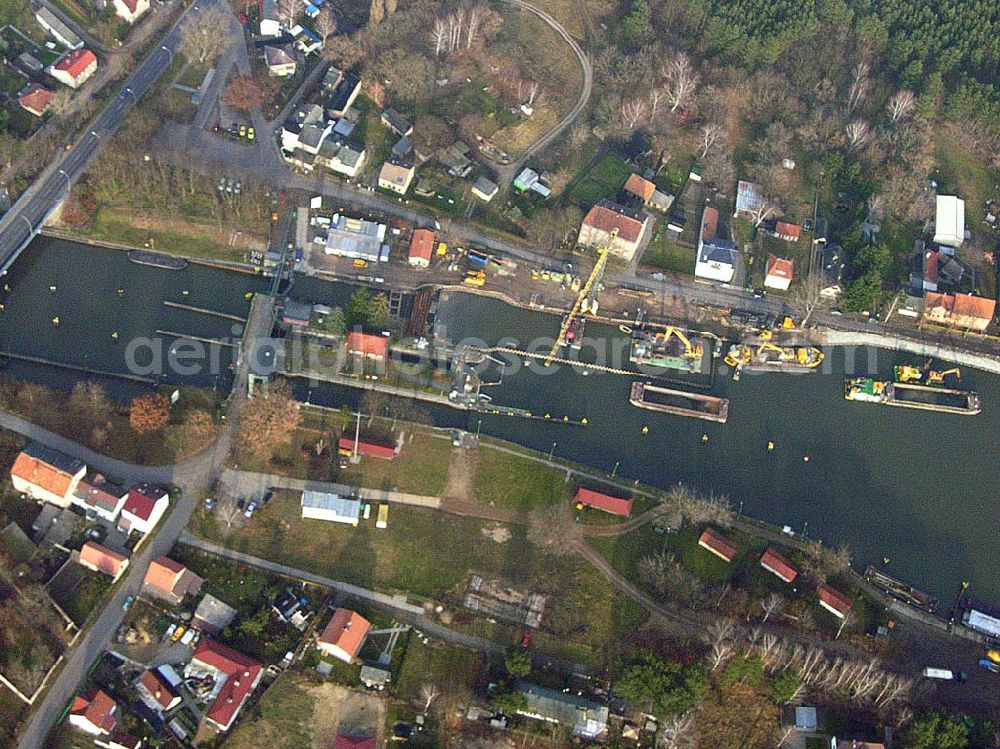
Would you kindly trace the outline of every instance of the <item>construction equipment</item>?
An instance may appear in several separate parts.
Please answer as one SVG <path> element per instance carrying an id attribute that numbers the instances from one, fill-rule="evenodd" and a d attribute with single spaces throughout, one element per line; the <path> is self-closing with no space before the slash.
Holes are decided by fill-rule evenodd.
<path id="1" fill-rule="evenodd" d="M 935 383 L 943 383 L 946 377 L 953 374 L 957 379 L 961 379 L 961 372 L 960 368 L 953 368 L 942 371 L 936 371 L 932 370 L 928 371 L 928 382 L 932 384 Z"/>
<path id="2" fill-rule="evenodd" d="M 485 285 L 486 275 L 484 271 L 469 270 L 464 280 L 465 284 L 481 287 Z"/>
<path id="3" fill-rule="evenodd" d="M 922 370 L 912 365 L 899 365 L 896 369 L 896 373 L 897 381 L 905 383 L 922 380 L 923 374 Z"/>
<path id="4" fill-rule="evenodd" d="M 942 385 L 947 377 L 953 375 L 958 379 L 962 378 L 960 368 L 952 368 L 947 370 L 939 371 L 929 369 L 929 363 L 922 369 L 912 365 L 897 365 L 894 369 L 895 381 L 901 383 L 918 383 L 926 380 L 926 385 Z"/>
<path id="5" fill-rule="evenodd" d="M 597 249 L 597 261 L 587 280 L 581 289 L 572 309 L 564 318 L 557 338 L 550 352 L 544 361 L 545 367 L 550 366 L 559 351 L 565 343 L 567 333 L 573 321 L 580 312 L 585 302 L 589 302 L 591 291 L 595 290 L 600 281 L 610 255 L 610 248 L 618 236 L 618 229 L 616 228 L 611 231 L 606 245 Z M 593 309 L 596 311 L 596 304 Z"/>
<path id="6" fill-rule="evenodd" d="M 694 360 L 699 360 L 703 357 L 704 351 L 701 343 L 693 345 L 686 335 L 679 329 L 672 326 L 668 326 L 661 332 L 657 332 L 654 337 L 654 340 L 659 341 L 665 346 L 671 337 L 675 337 L 680 340 L 684 347 L 684 351 L 682 355 L 686 358 Z"/>

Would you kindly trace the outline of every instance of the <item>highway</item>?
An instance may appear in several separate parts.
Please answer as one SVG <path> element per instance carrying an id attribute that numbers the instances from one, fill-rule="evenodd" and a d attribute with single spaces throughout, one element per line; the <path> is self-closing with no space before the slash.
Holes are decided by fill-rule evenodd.
<path id="1" fill-rule="evenodd" d="M 198 12 L 200 5 L 193 5 L 182 14 L 153 51 L 131 75 L 120 92 L 93 121 L 67 152 L 62 152 L 42 173 L 0 220 L 0 275 L 4 274 L 20 253 L 30 242 L 49 216 L 67 195 L 73 183 L 85 170 L 100 150 L 104 142 L 111 138 L 120 127 L 127 113 L 154 84 L 170 65 L 180 39 L 179 26 L 189 13 Z M 213 4 L 219 0 L 207 0 L 203 5 Z"/>

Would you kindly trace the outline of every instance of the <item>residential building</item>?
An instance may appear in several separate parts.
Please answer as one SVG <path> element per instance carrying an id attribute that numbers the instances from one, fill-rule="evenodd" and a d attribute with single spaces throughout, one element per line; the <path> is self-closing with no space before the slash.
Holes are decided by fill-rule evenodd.
<path id="1" fill-rule="evenodd" d="M 164 555 L 150 562 L 143 584 L 142 593 L 167 602 L 173 605 L 179 605 L 187 595 L 195 595 L 200 591 L 203 581 L 200 577 L 181 564 Z"/>
<path id="2" fill-rule="evenodd" d="M 130 24 L 134 24 L 141 16 L 149 10 L 149 0 L 112 0 L 112 4 L 115 14 Z"/>
<path id="3" fill-rule="evenodd" d="M 793 279 L 793 273 L 794 265 L 793 260 L 782 258 L 769 254 L 767 263 L 764 283 L 765 287 L 771 288 L 784 291 L 788 290 Z"/>
<path id="4" fill-rule="evenodd" d="M 782 221 L 778 221 L 775 225 L 774 235 L 780 239 L 791 242 L 798 242 L 801 237 L 802 229 L 800 225 Z"/>
<path id="5" fill-rule="evenodd" d="M 391 680 L 391 672 L 387 669 L 377 665 L 371 665 L 367 664 L 362 666 L 359 674 L 359 678 L 362 684 L 369 689 L 380 691 L 384 690 Z"/>
<path id="6" fill-rule="evenodd" d="M 308 600 L 297 595 L 291 589 L 287 589 L 274 600 L 271 607 L 276 616 L 284 622 L 292 625 L 301 631 L 305 629 L 307 623 L 313 612 L 308 609 Z"/>
<path id="7" fill-rule="evenodd" d="M 337 119 L 344 116 L 353 104 L 361 90 L 361 78 L 353 73 L 341 73 L 339 82 L 333 89 L 326 106 L 328 118 Z"/>
<path id="8" fill-rule="evenodd" d="M 642 201 L 643 205 L 649 205 L 656 190 L 655 184 L 637 174 L 633 173 L 627 179 L 624 186 L 625 191 L 637 197 Z"/>
<path id="9" fill-rule="evenodd" d="M 369 262 L 386 262 L 389 256 L 389 246 L 385 241 L 387 227 L 382 224 L 358 218 L 350 218 L 343 214 L 335 214 L 327 231 L 324 250 L 325 254 L 351 258 L 363 259 Z"/>
<path id="10" fill-rule="evenodd" d="M 47 8 L 42 5 L 35 13 L 35 18 L 39 25 L 58 42 L 70 50 L 74 50 L 82 47 L 84 43 L 75 32 L 74 32 Z"/>
<path id="11" fill-rule="evenodd" d="M 235 609 L 219 599 L 209 594 L 205 594 L 192 615 L 191 627 L 216 636 L 232 623 L 237 613 Z"/>
<path id="12" fill-rule="evenodd" d="M 308 55 L 323 48 L 323 41 L 320 36 L 308 28 L 300 27 L 296 35 L 295 48 L 304 55 Z"/>
<path id="13" fill-rule="evenodd" d="M 383 164 L 378 177 L 378 187 L 403 195 L 406 193 L 415 175 L 415 168 L 410 164 L 394 159 L 390 159 Z"/>
<path id="14" fill-rule="evenodd" d="M 695 269 L 695 277 L 726 283 L 732 282 L 735 274 L 738 261 L 738 250 L 735 242 L 717 237 L 719 217 L 718 209 L 713 206 L 706 206 L 703 212 L 698 239 Z"/>
<path id="15" fill-rule="evenodd" d="M 313 308 L 310 304 L 291 299 L 286 299 L 283 306 L 281 320 L 286 326 L 303 328 L 309 325 L 312 315 Z"/>
<path id="16" fill-rule="evenodd" d="M 839 618 L 843 619 L 854 603 L 850 598 L 830 586 L 826 584 L 820 584 L 817 589 L 820 606 Z"/>
<path id="17" fill-rule="evenodd" d="M 270 76 L 275 77 L 290 77 L 295 75 L 297 67 L 296 59 L 290 49 L 284 45 L 266 45 L 264 48 L 264 59 Z"/>
<path id="18" fill-rule="evenodd" d="M 996 300 L 959 293 L 949 295 L 933 292 L 926 292 L 924 300 L 923 321 L 931 323 L 956 328 L 968 329 L 982 332 L 990 325 L 995 314 Z"/>
<path id="19" fill-rule="evenodd" d="M 42 117 L 50 106 L 54 98 L 54 93 L 48 90 L 36 83 L 31 83 L 24 87 L 18 94 L 18 102 L 22 109 L 37 117 Z"/>
<path id="20" fill-rule="evenodd" d="M 348 334 L 346 341 L 346 349 L 349 355 L 382 361 L 386 358 L 388 351 L 388 338 L 382 335 L 367 334 L 357 331 L 353 331 Z"/>
<path id="21" fill-rule="evenodd" d="M 937 247 L 928 247 L 923 240 L 916 240 L 914 244 L 914 252 L 911 259 L 910 286 L 911 291 L 916 294 L 926 291 L 938 291 L 938 284 L 940 277 L 940 254 Z"/>
<path id="22" fill-rule="evenodd" d="M 356 147 L 331 138 L 325 140 L 321 145 L 318 153 L 315 157 L 315 163 L 326 167 L 332 171 L 350 178 L 357 177 L 364 165 L 367 153 L 363 147 Z M 312 168 L 311 164 L 304 167 L 308 170 Z"/>
<path id="23" fill-rule="evenodd" d="M 321 121 L 317 123 L 304 124 L 297 136 L 297 144 L 298 148 L 310 154 L 317 154 L 332 131 L 334 123 L 326 121 Z"/>
<path id="24" fill-rule="evenodd" d="M 130 560 L 125 556 L 92 541 L 88 541 L 80 548 L 78 562 L 85 567 L 94 571 L 109 575 L 116 581 L 127 568 Z"/>
<path id="25" fill-rule="evenodd" d="M 731 541 L 708 527 L 699 538 L 698 545 L 710 552 L 727 563 L 731 563 L 738 553 L 738 547 Z"/>
<path id="26" fill-rule="evenodd" d="M 110 696 L 102 690 L 95 686 L 91 686 L 75 697 L 67 718 L 71 726 L 94 736 L 109 736 L 117 725 L 117 718 L 118 706 Z"/>
<path id="27" fill-rule="evenodd" d="M 139 749 L 142 745 L 142 739 L 132 736 L 117 728 L 109 737 L 99 737 L 94 739 L 94 744 L 102 749 Z"/>
<path id="28" fill-rule="evenodd" d="M 97 71 L 98 61 L 96 57 L 91 51 L 84 48 L 80 48 L 69 51 L 53 64 L 48 70 L 49 74 L 57 80 L 74 89 L 79 88 Z"/>
<path id="29" fill-rule="evenodd" d="M 790 583 L 794 581 L 798 575 L 798 572 L 784 556 L 769 546 L 760 559 L 760 566 L 778 577 L 786 583 Z"/>
<path id="30" fill-rule="evenodd" d="M 670 210 L 674 202 L 674 196 L 663 192 L 659 190 L 655 190 L 650 200 L 649 206 L 661 212 L 666 213 Z"/>
<path id="31" fill-rule="evenodd" d="M 38 73 L 44 70 L 44 67 L 40 61 L 33 55 L 29 52 L 25 51 L 20 54 L 15 58 L 15 62 L 32 73 Z"/>
<path id="32" fill-rule="evenodd" d="M 760 188 L 756 183 L 740 180 L 738 183 L 734 217 L 742 215 L 752 218 L 756 218 L 765 202 Z"/>
<path id="33" fill-rule="evenodd" d="M 606 247 L 612 254 L 630 261 L 641 245 L 648 222 L 648 217 L 640 212 L 632 211 L 610 200 L 601 200 L 589 210 L 582 223 L 578 238 L 578 244 L 587 247 Z M 613 231 L 618 231 L 612 242 L 611 237 Z"/>
<path id="34" fill-rule="evenodd" d="M 65 508 L 71 504 L 74 490 L 85 475 L 87 468 L 83 463 L 37 443 L 31 443 L 18 455 L 11 469 L 11 480 L 14 490 L 35 499 L 43 501 Z"/>
<path id="35" fill-rule="evenodd" d="M 351 664 L 357 657 L 371 628 L 371 624 L 359 614 L 347 609 L 339 608 L 334 611 L 331 619 L 318 638 L 317 647 L 322 653 Z"/>
<path id="36" fill-rule="evenodd" d="M 823 243 L 820 247 L 818 258 L 821 270 L 820 275 L 821 287 L 820 296 L 827 299 L 836 299 L 842 291 L 841 283 L 844 269 L 844 263 L 841 256 L 841 249 L 839 245 Z"/>
<path id="37" fill-rule="evenodd" d="M 401 114 L 396 110 L 392 108 L 386 108 L 381 115 L 381 122 L 384 125 L 399 137 L 407 137 L 413 133 L 413 125 Z"/>
<path id="38" fill-rule="evenodd" d="M 391 460 L 395 457 L 396 453 L 395 448 L 391 446 L 383 445 L 355 439 L 347 435 L 339 437 L 338 446 L 338 450 L 342 455 L 351 456 L 357 452 L 357 455 L 367 457 L 373 457 Z"/>
<path id="39" fill-rule="evenodd" d="M 72 494 L 71 504 L 80 507 L 90 516 L 95 516 L 112 523 L 116 522 L 127 497 L 127 493 L 121 488 L 105 480 L 103 476 L 98 474 L 91 478 L 85 477 L 79 481 Z"/>
<path id="40" fill-rule="evenodd" d="M 965 238 L 965 210 L 964 201 L 956 196 L 938 195 L 936 199 L 936 211 L 934 241 L 937 244 L 955 248 L 960 247 Z"/>
<path id="41" fill-rule="evenodd" d="M 471 193 L 485 202 L 491 201 L 496 195 L 498 191 L 498 185 L 485 177 L 481 176 L 476 179 L 471 191 Z"/>
<path id="42" fill-rule="evenodd" d="M 260 21 L 259 26 L 260 36 L 265 37 L 276 37 L 282 35 L 282 25 L 277 5 L 277 0 L 261 0 L 260 7 Z"/>
<path id="43" fill-rule="evenodd" d="M 128 533 L 135 532 L 147 534 L 155 527 L 169 506 L 169 495 L 165 490 L 144 482 L 133 486 L 128 492 L 125 503 L 122 508 L 118 524 L 118 529 Z"/>
<path id="44" fill-rule="evenodd" d="M 281 146 L 283 151 L 291 154 L 300 144 L 299 137 L 306 125 L 320 125 L 325 122 L 325 113 L 323 108 L 316 104 L 303 106 L 287 118 L 282 126 L 281 137 Z"/>
<path id="45" fill-rule="evenodd" d="M 173 686 L 157 669 L 146 669 L 134 686 L 136 693 L 144 704 L 156 713 L 161 714 L 172 709 L 181 703 L 182 699 L 179 693 Z"/>
<path id="46" fill-rule="evenodd" d="M 543 181 L 538 173 L 529 168 L 525 168 L 521 172 L 515 179 L 513 183 L 515 190 L 522 192 L 530 190 L 539 194 L 544 198 L 550 197 L 551 191 L 550 189 Z"/>
<path id="47" fill-rule="evenodd" d="M 471 147 L 460 140 L 446 147 L 437 150 L 436 157 L 446 168 L 451 176 L 464 179 L 472 170 L 472 162 L 470 157 Z"/>
<path id="48" fill-rule="evenodd" d="M 413 150 L 411 140 L 405 137 L 399 139 L 394 145 L 392 149 L 392 154 L 395 158 L 404 159 L 408 158 Z"/>
<path id="49" fill-rule="evenodd" d="M 313 519 L 346 524 L 357 526 L 361 513 L 361 504 L 359 500 L 345 498 L 336 494 L 307 490 L 302 492 L 301 503 L 301 516 L 306 519 Z"/>
<path id="50" fill-rule="evenodd" d="M 247 656 L 206 637 L 201 640 L 185 670 L 185 677 L 213 677 L 214 685 L 209 697 L 210 705 L 204 717 L 207 722 L 222 732 L 229 730 L 244 704 L 260 681 L 263 673 L 263 666 Z"/>
<path id="51" fill-rule="evenodd" d="M 413 233 L 409 250 L 408 261 L 411 266 L 427 268 L 429 266 L 433 251 L 435 239 L 435 235 L 434 231 L 427 229 L 416 229 Z"/>
<path id="52" fill-rule="evenodd" d="M 516 711 L 520 715 L 570 728 L 573 735 L 588 740 L 601 740 L 606 734 L 609 711 L 608 707 L 582 697 L 524 682 L 518 682 L 517 691 L 525 697 L 525 707 Z"/>
<path id="53" fill-rule="evenodd" d="M 610 514 L 625 517 L 631 516 L 633 502 L 631 498 L 625 499 L 605 494 L 582 486 L 577 488 L 573 500 L 575 504 L 600 510 Z"/>

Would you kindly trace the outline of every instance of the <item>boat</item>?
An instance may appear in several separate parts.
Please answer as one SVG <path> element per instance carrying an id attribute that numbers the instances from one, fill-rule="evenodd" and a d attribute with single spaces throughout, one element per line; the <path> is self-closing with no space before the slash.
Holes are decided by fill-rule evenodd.
<path id="1" fill-rule="evenodd" d="M 884 574 L 870 564 L 864 574 L 864 578 L 880 590 L 896 599 L 916 608 L 932 613 L 940 600 L 903 582 Z"/>
<path id="2" fill-rule="evenodd" d="M 911 365 L 896 365 L 893 369 L 895 383 L 916 383 L 932 387 L 946 387 L 955 380 L 961 380 L 961 370 L 957 367 L 945 370 L 934 370 L 926 366 L 922 368 Z"/>
<path id="3" fill-rule="evenodd" d="M 729 401 L 724 398 L 655 386 L 647 382 L 636 381 L 632 384 L 630 394 L 630 403 L 636 407 L 681 416 L 696 418 L 722 423 L 727 422 Z"/>
<path id="4" fill-rule="evenodd" d="M 734 367 L 744 366 L 751 371 L 812 372 L 824 361 L 824 354 L 819 348 L 808 346 L 796 346 L 782 347 L 764 340 L 756 349 L 746 344 L 735 344 L 731 346 L 724 360 L 727 365 Z"/>
<path id="5" fill-rule="evenodd" d="M 847 378 L 844 384 L 846 400 L 874 403 L 947 413 L 974 415 L 981 412 L 981 398 L 976 392 L 887 381 L 864 377 Z"/>
<path id="6" fill-rule="evenodd" d="M 633 332 L 629 356 L 630 362 L 638 366 L 644 366 L 669 369 L 694 374 L 700 374 L 708 369 L 710 365 L 706 363 L 706 347 L 703 339 L 693 336 L 688 336 L 683 330 L 669 326 L 661 330 L 641 328 Z"/>
<path id="7" fill-rule="evenodd" d="M 581 316 L 576 316 L 570 321 L 564 337 L 564 344 L 570 348 L 576 350 L 581 350 L 583 333 L 585 325 L 585 321 Z M 565 324 L 565 317 L 562 323 Z"/>
<path id="8" fill-rule="evenodd" d="M 183 270 L 187 265 L 186 259 L 154 251 L 133 249 L 129 251 L 127 255 L 130 261 L 134 263 L 169 270 Z"/>

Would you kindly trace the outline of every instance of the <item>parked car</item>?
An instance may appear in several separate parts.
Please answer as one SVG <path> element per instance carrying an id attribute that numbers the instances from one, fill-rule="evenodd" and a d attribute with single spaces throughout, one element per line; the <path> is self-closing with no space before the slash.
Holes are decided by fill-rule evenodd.
<path id="1" fill-rule="evenodd" d="M 194 629 L 188 629 L 187 631 L 180 640 L 181 644 L 186 646 L 191 645 L 196 633 Z"/>
<path id="2" fill-rule="evenodd" d="M 247 133 L 247 139 L 251 141 L 255 140 L 255 130 L 252 126 L 248 128 Z"/>
<path id="3" fill-rule="evenodd" d="M 258 505 L 256 501 L 250 501 L 248 505 L 244 514 L 247 519 L 251 518 Z"/>
<path id="4" fill-rule="evenodd" d="M 122 607 L 124 611 L 128 611 L 135 599 L 135 595 L 129 595 L 124 602 Z"/>
<path id="5" fill-rule="evenodd" d="M 207 497 L 205 500 L 205 509 L 211 511 L 214 507 L 214 499 L 211 497 Z"/>
<path id="6" fill-rule="evenodd" d="M 268 490 L 263 496 L 261 502 L 262 505 L 267 505 L 272 498 L 274 493 L 273 490 Z"/>
<path id="7" fill-rule="evenodd" d="M 246 137 L 247 131 L 246 126 L 242 124 L 238 126 L 238 134 L 240 138 Z"/>
<path id="8" fill-rule="evenodd" d="M 245 505 L 245 501 L 244 498 L 240 498 L 239 500 L 238 498 L 236 505 L 238 510 L 243 510 Z"/>
<path id="9" fill-rule="evenodd" d="M 164 634 L 164 639 L 171 639 L 178 625 L 176 623 L 170 624 Z"/>
<path id="10" fill-rule="evenodd" d="M 97 540 L 101 538 L 101 533 L 99 528 L 93 528 L 88 530 L 86 535 L 92 539 Z"/>
<path id="11" fill-rule="evenodd" d="M 171 637 L 171 642 L 177 642 L 184 634 L 187 628 L 183 625 L 178 625 L 177 629 L 173 633 Z"/>

